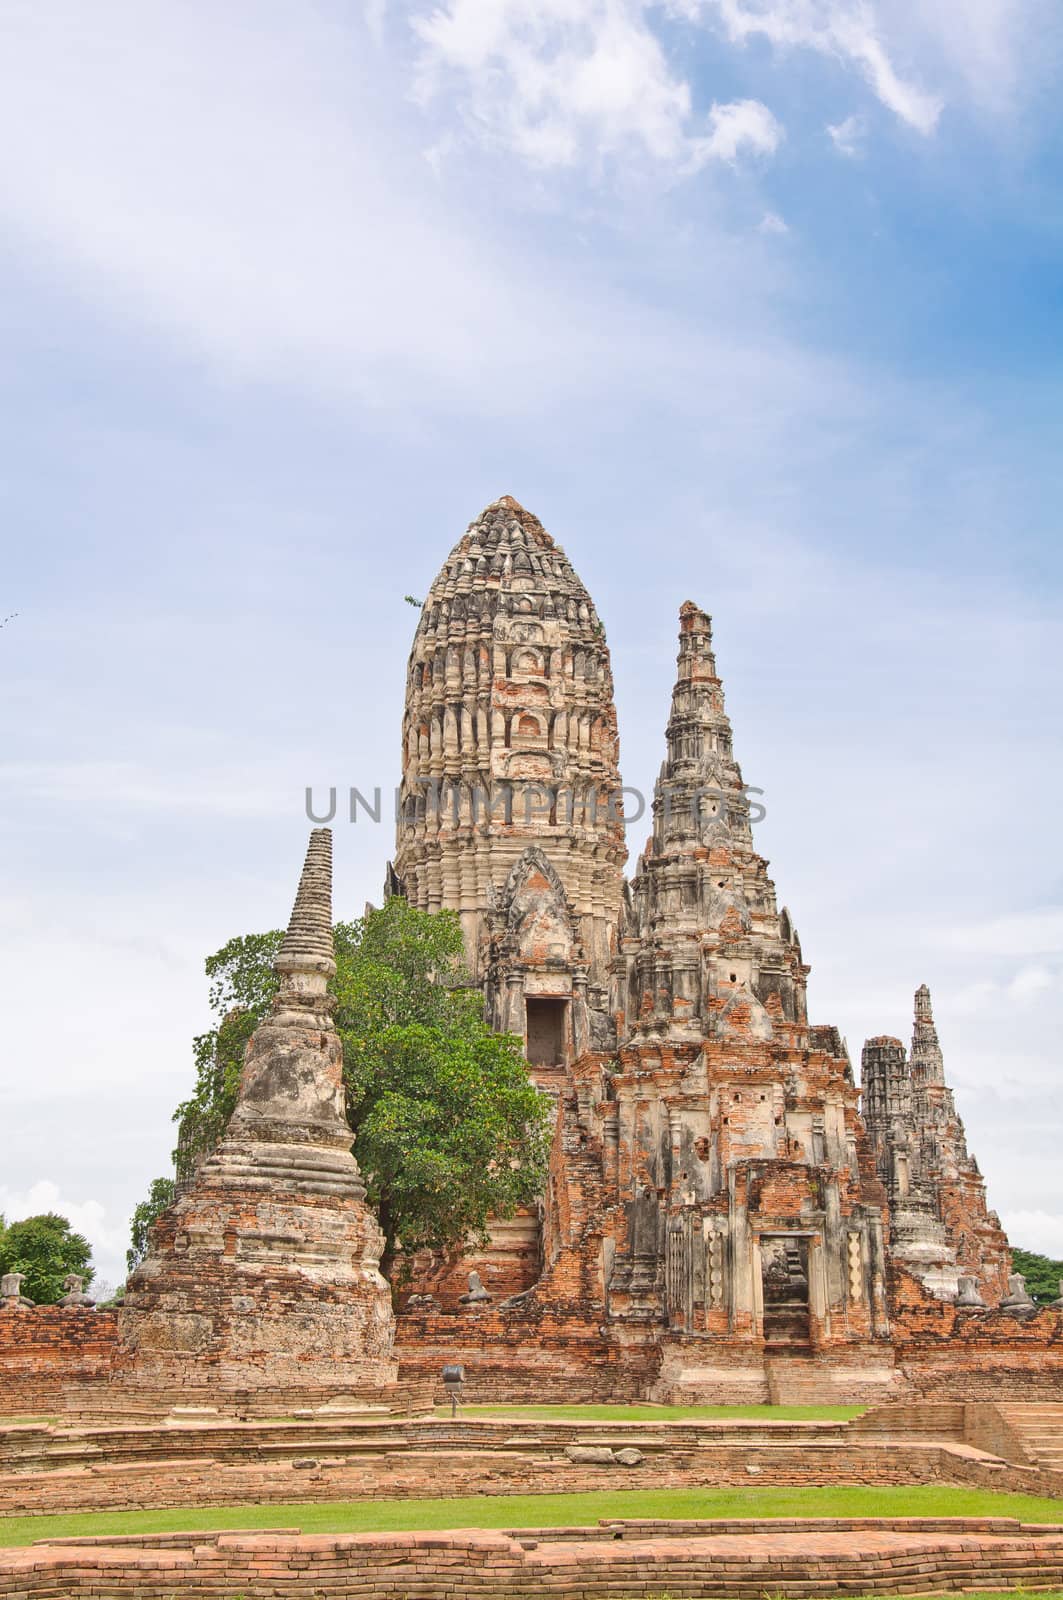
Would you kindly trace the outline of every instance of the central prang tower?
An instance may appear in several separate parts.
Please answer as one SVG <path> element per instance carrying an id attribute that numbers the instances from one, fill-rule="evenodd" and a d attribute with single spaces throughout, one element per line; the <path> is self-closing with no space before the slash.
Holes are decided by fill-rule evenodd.
<path id="1" fill-rule="evenodd" d="M 620 803 L 617 722 L 606 633 L 588 593 L 562 551 L 535 517 L 508 495 L 484 509 L 455 546 L 428 593 L 409 659 L 403 732 L 403 765 L 396 855 L 387 886 L 424 910 L 452 909 L 460 913 L 471 975 L 483 989 L 491 1024 L 524 1037 L 533 1074 L 549 1083 L 593 1038 L 603 1042 L 608 1033 L 608 965 L 614 953 L 626 852 Z"/>

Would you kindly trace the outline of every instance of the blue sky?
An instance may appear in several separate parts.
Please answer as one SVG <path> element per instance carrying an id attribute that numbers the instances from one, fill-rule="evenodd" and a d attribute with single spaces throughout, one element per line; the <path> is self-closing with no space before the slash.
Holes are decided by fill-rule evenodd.
<path id="1" fill-rule="evenodd" d="M 679 604 L 690 596 L 712 613 L 740 761 L 768 807 L 757 837 L 812 962 L 811 1016 L 841 1025 L 855 1054 L 869 1033 L 909 1034 L 912 991 L 930 983 L 950 1074 L 995 1203 L 1017 1242 L 1063 1255 L 1059 1045 L 1063 1008 L 1063 875 L 1058 844 L 1060 653 L 1061 18 L 1040 0 L 673 0 L 445 0 L 432 4 L 53 4 L 9 0 L 0 23 L 0 305 L 4 528 L 2 659 L 5 1021 L 0 1211 L 62 1207 L 92 1235 L 103 1275 L 119 1279 L 128 1212 L 168 1161 L 171 1109 L 190 1086 L 190 1037 L 207 1019 L 202 959 L 232 934 L 284 921 L 304 848 L 304 786 L 394 784 L 411 608 L 472 516 L 507 492 L 541 515 L 593 593 L 613 647 L 625 782 L 648 788 L 661 756 Z M 391 833 L 362 822 L 337 827 L 337 910 L 349 915 L 379 894 Z"/>

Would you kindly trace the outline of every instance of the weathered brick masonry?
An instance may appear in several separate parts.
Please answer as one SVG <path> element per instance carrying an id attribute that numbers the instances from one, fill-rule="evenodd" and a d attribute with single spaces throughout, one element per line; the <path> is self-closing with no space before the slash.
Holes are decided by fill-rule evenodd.
<path id="1" fill-rule="evenodd" d="M 289 927 L 274 964 L 280 982 L 270 1012 L 256 1029 L 247 1047 L 237 1103 L 220 1146 L 200 1165 L 191 1184 L 155 1225 L 148 1257 L 132 1275 L 119 1316 L 119 1365 L 124 1384 L 180 1391 L 213 1383 L 220 1391 L 341 1384 L 394 1384 L 396 1368 L 391 1356 L 394 1328 L 390 1292 L 378 1269 L 383 1236 L 366 1200 L 346 1118 L 341 1043 L 333 1023 L 327 981 L 335 974 L 331 900 L 331 833 L 319 828 L 312 835 Z"/>
<path id="2" fill-rule="evenodd" d="M 90 1387 L 106 1382 L 113 1368 L 117 1337 L 117 1316 L 111 1312 L 49 1306 L 26 1309 L 0 1309 L 0 1415 L 50 1414 L 62 1409 L 64 1389 L 72 1384 Z"/>
<path id="3" fill-rule="evenodd" d="M 718 1419 L 663 1421 L 651 1411 L 640 1421 L 551 1420 L 372 1416 L 344 1405 L 285 1419 L 236 1420 L 186 1410 L 163 1420 L 134 1414 L 72 1425 L 35 1423 L 0 1428 L 0 1516 L 96 1508 L 135 1509 L 181 1504 L 289 1503 L 293 1501 L 579 1491 L 740 1485 L 912 1484 L 943 1481 L 1063 1497 L 1063 1405 L 922 1403 L 880 1408 L 849 1422 Z"/>
<path id="4" fill-rule="evenodd" d="M 435 1380 L 444 1361 L 465 1364 L 469 1400 L 860 1401 L 914 1394 L 1035 1400 L 1058 1392 L 1063 1312 L 1037 1312 L 1008 1270 L 1008 1249 L 948 1087 L 928 989 L 917 989 L 911 1049 L 881 1033 L 866 1042 L 859 1088 L 838 1029 L 809 1022 L 802 942 L 754 845 L 752 803 L 737 762 L 707 614 L 689 600 L 681 607 L 677 669 L 648 838 L 627 882 L 616 715 L 604 625 L 567 558 L 532 514 L 505 496 L 472 523 L 429 590 L 409 660 L 397 848 L 386 887 L 426 909 L 454 908 L 463 923 L 469 969 L 493 1025 L 523 1037 L 531 1075 L 557 1106 L 549 1175 L 538 1206 L 493 1227 L 490 1249 L 470 1259 L 419 1258 L 394 1334 L 390 1297 L 378 1269 L 381 1238 L 352 1155 L 327 981 L 332 972 L 330 835 L 315 832 L 279 964 L 280 993 L 247 1050 L 238 1105 L 222 1143 L 160 1223 L 117 1320 L 84 1310 L 0 1312 L 0 1413 L 54 1411 L 68 1388 L 138 1390 L 149 1410 L 196 1400 L 206 1383 L 253 1415 L 275 1394 L 284 1409 L 326 1392 L 387 1388 L 397 1410 L 394 1355 L 411 1381 Z M 489 1298 L 465 1296 L 470 1267 L 480 1271 Z"/>
<path id="5" fill-rule="evenodd" d="M 948 1323 L 973 1371 L 1017 1383 L 1052 1369 L 1059 1318 L 1021 1323 L 1033 1307 L 1009 1302 L 1008 1249 L 948 1087 L 928 989 L 918 988 L 911 1050 L 880 1034 L 865 1046 L 861 1089 L 837 1029 L 808 1022 L 806 966 L 796 928 L 754 846 L 750 797 L 737 762 L 707 615 L 689 600 L 681 607 L 678 664 L 649 838 L 626 883 L 610 655 L 593 601 L 539 521 L 508 496 L 485 509 L 458 543 L 429 591 L 411 653 L 403 734 L 403 801 L 388 892 L 461 914 L 470 968 L 493 1024 L 523 1036 L 533 1078 L 557 1101 L 557 1129 L 541 1211 L 496 1227 L 490 1251 L 462 1262 L 419 1262 L 396 1342 L 405 1371 L 425 1373 L 446 1358 L 463 1362 L 480 1398 L 853 1399 L 898 1394 L 932 1380 L 943 1305 L 962 1313 Z M 478 1270 L 493 1303 L 461 1303 L 469 1268 Z"/>
<path id="6" fill-rule="evenodd" d="M 173 1595 L 228 1600 L 234 1594 L 295 1600 L 358 1595 L 366 1600 L 451 1600 L 455 1594 L 492 1600 L 557 1593 L 569 1600 L 643 1600 L 647 1595 L 715 1596 L 886 1594 L 1052 1585 L 1063 1581 L 1063 1531 L 1000 1521 L 700 1523 L 612 1523 L 597 1529 L 301 1537 L 289 1534 L 197 1534 L 151 1541 L 42 1545 L 29 1550 L 0 1552 L 0 1597 L 24 1600 L 75 1600 L 84 1595 L 170 1600 Z"/>

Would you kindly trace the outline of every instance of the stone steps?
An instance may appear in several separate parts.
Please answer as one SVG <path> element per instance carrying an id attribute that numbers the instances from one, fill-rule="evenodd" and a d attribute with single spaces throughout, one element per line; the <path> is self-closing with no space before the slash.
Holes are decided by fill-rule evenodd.
<path id="1" fill-rule="evenodd" d="M 1017 1439 L 1026 1457 L 1038 1466 L 1055 1470 L 1063 1470 L 1063 1403 L 1037 1402 L 1028 1404 L 1018 1403 L 1000 1403 L 996 1408 Z"/>

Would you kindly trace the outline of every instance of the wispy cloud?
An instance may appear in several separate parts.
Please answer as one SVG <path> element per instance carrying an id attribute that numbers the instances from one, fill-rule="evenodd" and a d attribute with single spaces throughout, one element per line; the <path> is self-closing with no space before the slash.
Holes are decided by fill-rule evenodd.
<path id="1" fill-rule="evenodd" d="M 717 13 L 731 42 L 741 43 L 761 36 L 780 49 L 808 48 L 853 66 L 864 76 L 879 101 L 907 124 L 926 136 L 934 130 L 944 104 L 940 96 L 925 90 L 897 70 L 884 39 L 875 8 L 866 0 L 678 0 L 678 8 L 689 16 Z"/>
<path id="2" fill-rule="evenodd" d="M 232 381 L 294 381 L 374 409 L 409 406 L 424 379 L 444 384 L 469 407 L 523 411 L 537 403 L 537 372 L 583 352 L 573 369 L 593 371 L 596 355 L 613 340 L 594 305 L 544 286 L 533 262 L 505 247 L 441 193 L 415 139 L 395 126 L 391 99 L 359 41 L 311 9 L 292 16 L 279 7 L 196 8 L 194 25 L 183 15 L 122 0 L 92 11 L 63 0 L 49 11 L 15 0 L 4 14 L 5 81 L 0 103 L 0 193 L 7 245 L 27 255 L 38 272 L 168 345 L 185 360 L 209 359 Z M 682 144 L 671 118 L 683 91 L 662 78 L 658 98 L 641 113 L 647 139 Z M 583 92 L 589 105 L 601 94 L 600 118 L 623 123 L 624 62 L 616 60 L 611 90 L 590 73 Z M 521 381 L 486 391 L 499 347 Z"/>
<path id="3" fill-rule="evenodd" d="M 845 156 L 854 158 L 863 154 L 866 125 L 865 119 L 857 115 L 851 115 L 836 124 L 827 124 L 826 130 L 836 151 Z"/>
<path id="4" fill-rule="evenodd" d="M 711 161 L 734 162 L 741 154 L 772 154 L 782 133 L 769 108 L 754 100 L 712 105 L 707 114 L 696 114 L 689 82 L 675 73 L 649 20 L 649 7 L 638 0 L 494 0 L 449 0 L 412 23 L 421 46 L 416 91 L 423 104 L 451 92 L 463 108 L 467 135 L 509 150 L 538 168 L 570 167 L 582 160 L 597 161 L 635 151 L 673 172 L 690 175 Z"/>

